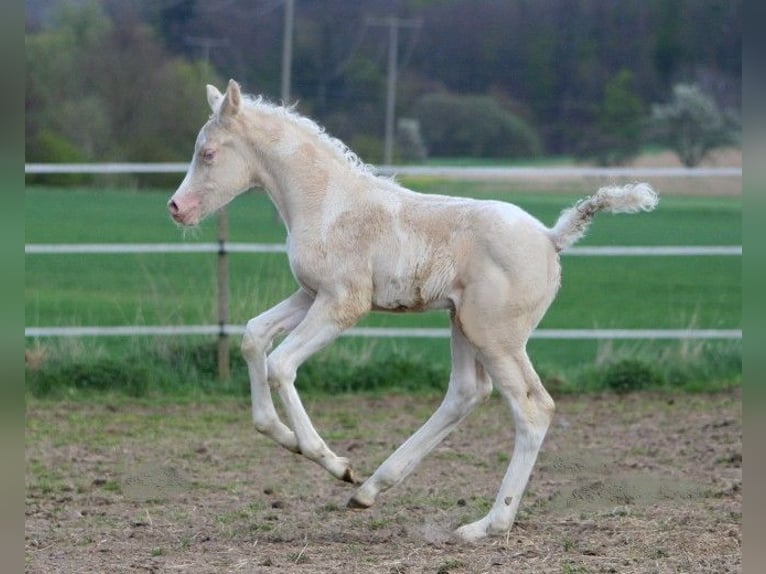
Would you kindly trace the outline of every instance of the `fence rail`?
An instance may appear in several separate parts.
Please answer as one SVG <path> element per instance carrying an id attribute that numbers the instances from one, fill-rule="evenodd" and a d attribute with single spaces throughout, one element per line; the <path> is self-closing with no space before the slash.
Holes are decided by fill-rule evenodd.
<path id="1" fill-rule="evenodd" d="M 59 337 L 102 337 L 212 335 L 223 336 L 242 335 L 245 329 L 243 325 L 170 325 L 148 326 L 95 326 L 31 327 L 25 328 L 25 337 L 32 338 Z M 741 339 L 743 331 L 734 329 L 538 329 L 531 336 L 537 339 L 572 340 L 606 340 L 629 339 L 640 340 Z M 445 328 L 410 328 L 356 327 L 341 333 L 345 337 L 380 338 L 417 338 L 438 339 L 450 337 L 450 330 Z"/>
<path id="2" fill-rule="evenodd" d="M 25 244 L 25 254 L 119 254 L 184 253 L 285 253 L 287 247 L 283 244 L 222 242 L 208 243 L 108 243 L 86 244 Z M 729 246 L 607 246 L 573 247 L 561 254 L 565 256 L 742 256 L 742 246 L 731 245 Z"/>
<path id="3" fill-rule="evenodd" d="M 742 177 L 742 167 L 624 167 L 607 168 L 603 167 L 574 167 L 564 166 L 542 167 L 498 167 L 482 166 L 478 167 L 456 166 L 403 166 L 383 165 L 373 167 L 374 171 L 382 176 L 423 177 L 480 181 L 495 180 L 511 180 L 544 178 L 611 178 L 622 177 L 637 178 L 641 177 L 684 178 Z M 26 163 L 25 174 L 70 174 L 185 173 L 189 167 L 188 163 L 34 163 Z"/>

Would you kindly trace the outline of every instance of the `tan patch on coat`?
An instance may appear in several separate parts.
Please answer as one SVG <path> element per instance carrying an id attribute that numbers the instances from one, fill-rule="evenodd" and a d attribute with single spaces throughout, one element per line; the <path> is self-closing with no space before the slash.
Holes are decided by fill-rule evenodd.
<path id="1" fill-rule="evenodd" d="M 339 257 L 346 259 L 350 258 L 359 259 L 360 264 L 366 259 L 365 255 L 369 254 L 372 246 L 379 243 L 383 235 L 391 229 L 393 221 L 393 215 L 383 207 L 370 203 L 354 206 L 356 207 L 340 214 L 332 224 L 328 244 L 334 246 Z"/>
<path id="2" fill-rule="evenodd" d="M 324 166 L 316 146 L 309 143 L 302 143 L 293 154 L 294 175 L 299 177 L 302 185 L 286 198 L 289 203 L 288 207 L 291 216 L 298 213 L 319 212 L 324 204 L 329 191 L 330 179 L 330 170 Z"/>

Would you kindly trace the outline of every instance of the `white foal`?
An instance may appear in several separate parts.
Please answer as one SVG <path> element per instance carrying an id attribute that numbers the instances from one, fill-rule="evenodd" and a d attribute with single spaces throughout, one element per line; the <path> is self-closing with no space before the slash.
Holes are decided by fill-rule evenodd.
<path id="1" fill-rule="evenodd" d="M 343 481 L 358 482 L 347 459 L 334 454 L 314 429 L 294 385 L 297 368 L 370 311 L 398 311 L 449 310 L 452 334 L 452 371 L 446 396 L 432 417 L 361 485 L 348 504 L 361 509 L 372 505 L 380 493 L 401 481 L 495 386 L 509 405 L 517 428 L 513 455 L 492 508 L 484 518 L 455 531 L 460 538 L 470 541 L 505 532 L 512 526 L 523 493 L 555 409 L 527 355 L 526 342 L 554 298 L 560 283 L 559 253 L 582 236 L 596 212 L 634 212 L 654 209 L 658 197 L 647 184 L 603 188 L 564 212 L 551 229 L 511 203 L 418 194 L 374 174 L 340 142 L 326 135 L 316 124 L 290 110 L 243 96 L 237 83 L 230 81 L 225 95 L 208 85 L 208 101 L 214 113 L 199 133 L 189 171 L 167 206 L 175 222 L 192 226 L 251 187 L 264 187 L 286 225 L 289 263 L 300 288 L 291 297 L 248 322 L 242 344 L 251 382 L 253 419 L 256 429 L 290 450 L 306 456 Z M 272 402 L 273 389 L 284 404 L 288 424 L 282 423 Z M 272 341 L 284 335 L 282 343 L 271 352 Z"/>

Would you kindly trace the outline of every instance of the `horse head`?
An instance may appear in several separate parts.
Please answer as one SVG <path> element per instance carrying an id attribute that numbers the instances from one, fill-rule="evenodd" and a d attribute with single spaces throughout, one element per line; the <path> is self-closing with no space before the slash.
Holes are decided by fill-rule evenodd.
<path id="1" fill-rule="evenodd" d="M 170 214 L 178 224 L 190 226 L 198 224 L 204 218 L 224 206 L 238 195 L 257 184 L 253 173 L 247 141 L 243 109 L 243 100 L 239 84 L 231 79 L 224 95 L 215 86 L 207 85 L 207 99 L 213 113 L 198 134 L 191 163 L 184 179 L 167 204 Z"/>

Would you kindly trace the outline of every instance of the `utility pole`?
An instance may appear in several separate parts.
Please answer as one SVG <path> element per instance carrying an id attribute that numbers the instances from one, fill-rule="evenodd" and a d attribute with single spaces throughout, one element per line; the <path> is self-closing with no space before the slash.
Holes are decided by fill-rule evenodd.
<path id="1" fill-rule="evenodd" d="M 285 0 L 284 30 L 283 35 L 282 67 L 281 88 L 281 94 L 282 104 L 286 106 L 289 105 L 291 96 L 291 68 L 292 56 L 293 34 L 294 12 L 294 0 Z"/>
<path id="2" fill-rule="evenodd" d="M 210 68 L 210 55 L 211 49 L 222 47 L 228 45 L 228 40 L 209 37 L 186 36 L 185 41 L 188 45 L 202 49 L 202 59 L 205 67 L 205 71 L 208 72 Z"/>
<path id="3" fill-rule="evenodd" d="M 395 17 L 388 17 L 384 18 L 367 18 L 366 23 L 370 26 L 384 26 L 389 28 L 388 47 L 387 85 L 385 127 L 384 154 L 384 164 L 392 165 L 394 140 L 396 93 L 398 69 L 398 46 L 399 28 L 419 28 L 422 24 L 422 20 L 416 19 L 402 19 Z"/>

